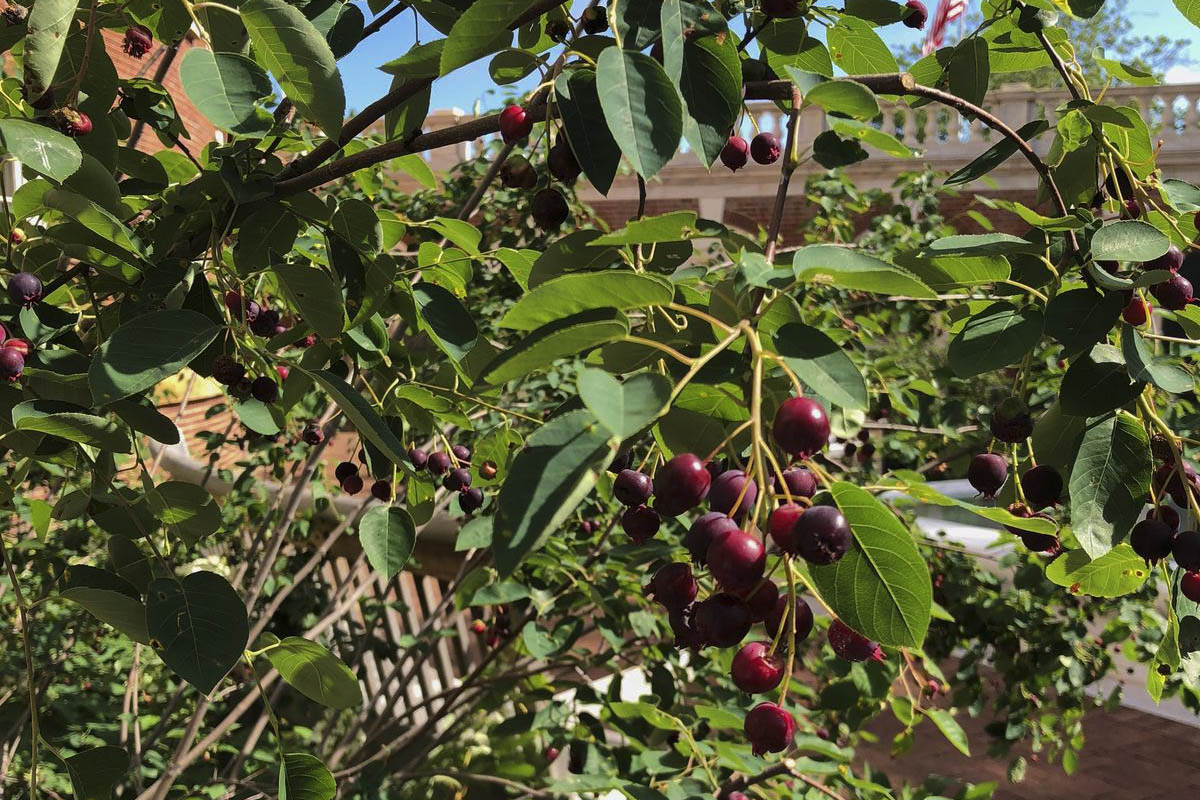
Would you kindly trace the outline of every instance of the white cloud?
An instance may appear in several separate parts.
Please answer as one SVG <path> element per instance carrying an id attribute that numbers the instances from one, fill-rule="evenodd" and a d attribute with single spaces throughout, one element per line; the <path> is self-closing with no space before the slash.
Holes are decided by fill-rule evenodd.
<path id="1" fill-rule="evenodd" d="M 1164 78 L 1164 83 L 1169 84 L 1200 83 L 1200 69 L 1183 65 L 1176 65 L 1169 68 L 1166 72 Z"/>

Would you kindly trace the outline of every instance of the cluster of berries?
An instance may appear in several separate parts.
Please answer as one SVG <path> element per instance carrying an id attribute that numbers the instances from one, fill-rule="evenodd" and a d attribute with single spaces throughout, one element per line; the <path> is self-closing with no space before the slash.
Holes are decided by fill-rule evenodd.
<path id="1" fill-rule="evenodd" d="M 1181 508 L 1188 508 L 1189 492 L 1200 497 L 1200 478 L 1192 465 L 1184 462 L 1181 469 L 1177 469 L 1172 455 L 1164 452 L 1152 479 L 1152 497 L 1146 499 L 1152 503 L 1157 498 L 1159 503 L 1147 513 L 1146 518 L 1136 524 L 1130 533 L 1130 544 L 1136 553 L 1150 563 L 1157 563 L 1171 556 L 1184 573 L 1180 581 L 1180 591 L 1190 600 L 1200 603 L 1200 532 L 1193 530 L 1179 531 L 1181 519 L 1179 512 L 1164 502 L 1167 498 Z"/>
<path id="2" fill-rule="evenodd" d="M 279 383 L 269 376 L 249 377 L 246 366 L 232 356 L 223 354 L 214 359 L 211 373 L 214 379 L 230 388 L 232 394 L 241 399 L 251 397 L 267 404 L 274 403 L 279 397 Z M 254 335 L 266 338 L 285 333 L 289 330 L 278 311 L 263 307 L 256 301 L 245 298 L 235 290 L 225 293 L 224 302 L 232 318 L 247 325 Z M 307 442 L 314 445 L 324 438 L 318 428 L 313 432 L 310 426 L 302 435 Z M 277 366 L 276 371 L 280 380 L 286 380 L 289 372 L 287 366 Z M 309 440 L 318 436 L 322 437 L 314 442 Z M 296 344 L 311 344 L 311 342 L 299 342 Z"/>
<path id="3" fill-rule="evenodd" d="M 357 494 L 364 486 L 364 482 L 359 473 L 359 467 L 351 461 L 342 461 L 335 467 L 335 477 L 344 493 L 351 495 Z M 370 488 L 371 495 L 382 502 L 390 502 L 393 496 L 393 488 L 391 482 L 383 479 L 374 481 Z"/>
<path id="4" fill-rule="evenodd" d="M 551 185 L 534 193 L 529 211 L 538 227 L 544 230 L 556 230 L 566 221 L 570 213 L 567 200 L 559 190 Z M 547 169 L 551 177 L 567 185 L 573 184 L 583 170 L 565 137 L 560 134 L 547 155 Z M 507 144 L 514 144 L 528 137 L 532 131 L 535 119 L 520 105 L 509 105 L 499 115 L 499 126 L 502 138 Z M 538 185 L 538 175 L 536 169 L 525 155 L 511 155 L 501 169 L 500 180 L 506 187 L 530 190 Z"/>
<path id="5" fill-rule="evenodd" d="M 0 380 L 15 382 L 22 376 L 26 360 L 31 350 L 30 342 L 20 338 L 9 338 L 7 329 L 0 324 Z M 41 299 L 43 291 L 42 283 L 34 274 L 22 272 L 10 277 L 7 286 L 7 296 L 12 303 L 25 307 L 31 307 Z"/>
<path id="6" fill-rule="evenodd" d="M 450 451 L 437 451 L 429 453 L 414 447 L 408 451 L 408 458 L 413 468 L 418 471 L 427 469 L 433 476 L 442 478 L 443 488 L 450 492 L 457 492 L 460 509 L 465 514 L 471 514 L 483 507 L 485 497 L 481 488 L 471 486 L 472 476 L 469 467 L 472 453 L 470 449 L 463 445 L 454 445 Z M 491 462 L 485 462 L 480 468 L 481 475 L 490 478 L 496 474 L 496 465 Z"/>
<path id="7" fill-rule="evenodd" d="M 646 594 L 665 608 L 677 647 L 739 647 L 731 666 L 731 680 L 740 689 L 753 695 L 772 691 L 782 683 L 787 665 L 778 648 L 796 649 L 814 628 L 813 611 L 801 596 L 791 602 L 765 574 L 767 554 L 764 538 L 742 529 L 758 500 L 759 485 L 742 471 L 683 452 L 661 466 L 653 479 L 621 460 L 612 493 L 626 507 L 621 526 L 636 543 L 656 535 L 662 515 L 675 516 L 697 507 L 706 498 L 713 509 L 695 519 L 683 539 L 691 562 L 675 562 L 659 567 L 646 587 Z M 821 566 L 835 563 L 847 553 L 853 542 L 850 525 L 837 507 L 811 504 L 818 487 L 815 475 L 803 466 L 790 466 L 774 480 L 771 493 L 777 504 L 769 514 L 768 534 L 779 551 Z M 824 407 L 807 397 L 793 397 L 781 404 L 773 423 L 773 438 L 792 462 L 813 456 L 829 442 L 830 424 Z M 776 703 L 762 702 L 747 713 L 744 730 L 756 754 L 784 751 L 793 739 L 796 723 L 791 713 Z M 835 619 L 829 630 L 829 643 L 838 656 L 851 661 L 885 658 L 879 646 Z M 717 588 L 701 601 L 695 569 L 707 569 Z M 767 637 L 741 645 L 756 623 L 762 623 Z M 790 642 L 784 634 L 795 631 Z"/>

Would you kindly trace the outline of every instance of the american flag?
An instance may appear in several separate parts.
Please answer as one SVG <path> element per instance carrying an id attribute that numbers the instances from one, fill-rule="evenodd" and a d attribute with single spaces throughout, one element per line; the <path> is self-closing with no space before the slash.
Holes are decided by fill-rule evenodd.
<path id="1" fill-rule="evenodd" d="M 929 28 L 923 47 L 923 54 L 928 55 L 943 45 L 947 23 L 964 16 L 967 5 L 967 0 L 940 0 L 937 11 Z"/>

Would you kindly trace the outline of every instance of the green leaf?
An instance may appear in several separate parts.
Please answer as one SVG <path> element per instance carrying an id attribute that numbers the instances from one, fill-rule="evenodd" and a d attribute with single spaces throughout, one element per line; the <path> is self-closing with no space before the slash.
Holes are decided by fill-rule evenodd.
<path id="1" fill-rule="evenodd" d="M 846 118 L 830 117 L 828 121 L 832 130 L 844 137 L 864 143 L 892 157 L 906 159 L 915 157 L 919 153 L 894 136 L 868 123 Z"/>
<path id="2" fill-rule="evenodd" d="M 129 755 L 123 748 L 114 746 L 103 746 L 82 751 L 64 760 L 70 778 L 75 800 L 112 800 L 115 787 L 122 779 L 126 778 L 129 767 Z"/>
<path id="3" fill-rule="evenodd" d="M 803 100 L 806 105 L 816 105 L 828 112 L 866 121 L 874 119 L 880 112 L 878 102 L 873 92 L 865 86 L 852 80 L 841 79 L 818 83 L 804 95 Z M 787 71 L 792 78 L 793 82 L 797 81 L 797 70 L 789 67 Z"/>
<path id="4" fill-rule="evenodd" d="M 107 210 L 83 196 L 65 189 L 52 189 L 44 194 L 42 200 L 46 206 L 61 212 L 79 223 L 106 241 L 114 244 L 137 257 L 143 250 L 131 237 L 127 227 Z"/>
<path id="5" fill-rule="evenodd" d="M 555 320 L 595 308 L 612 308 L 624 310 L 670 303 L 674 295 L 674 288 L 669 280 L 652 274 L 608 270 L 609 271 L 563 275 L 540 284 L 519 300 L 498 323 L 500 327 L 518 330 L 533 330 Z"/>
<path id="6" fill-rule="evenodd" d="M 272 85 L 268 74 L 252 60 L 238 53 L 214 52 L 204 48 L 195 47 L 187 50 L 179 67 L 179 76 L 184 91 L 197 109 L 217 128 L 238 132 L 257 128 L 256 103 L 272 94 Z"/>
<path id="7" fill-rule="evenodd" d="M 997 255 L 968 256 L 964 255 L 940 255 L 932 251 L 898 254 L 895 259 L 897 264 L 907 269 L 934 291 L 941 292 L 957 288 L 991 284 L 1001 282 L 1009 278 L 1011 274 L 1011 266 L 1004 257 Z"/>
<path id="8" fill-rule="evenodd" d="M 621 150 L 609 129 L 600 103 L 595 70 L 577 69 L 563 72 L 555 81 L 555 96 L 568 142 L 589 182 L 601 195 L 607 195 L 619 167 Z"/>
<path id="9" fill-rule="evenodd" d="M 827 41 L 834 65 L 848 74 L 878 74 L 899 72 L 899 67 L 889 47 L 868 23 L 855 17 L 842 15 L 834 26 L 827 30 Z"/>
<path id="10" fill-rule="evenodd" d="M 676 242 L 681 239 L 692 238 L 698 234 L 697 223 L 698 215 L 693 211 L 674 211 L 630 221 L 624 228 L 589 239 L 587 246 L 591 248 L 606 246 Z M 582 231 L 578 233 L 594 233 L 589 231 Z"/>
<path id="11" fill-rule="evenodd" d="M 334 373 L 324 369 L 314 370 L 299 368 L 322 386 L 361 435 L 381 451 L 392 464 L 400 465 L 408 462 L 405 446 L 396 436 L 364 398 L 340 377 Z"/>
<path id="12" fill-rule="evenodd" d="M 299 10 L 282 0 L 246 0 L 239 7 L 243 22 L 250 36 L 256 58 L 277 80 L 287 97 L 293 101 L 303 118 L 320 126 L 327 137 L 334 138 L 340 134 L 345 106 L 344 89 L 334 56 L 325 38 Z"/>
<path id="13" fill-rule="evenodd" d="M 930 719 L 952 745 L 963 754 L 969 757 L 970 753 L 969 743 L 966 734 L 949 710 L 933 708 L 926 708 L 921 711 Z"/>
<path id="14" fill-rule="evenodd" d="M 380 505 L 370 509 L 363 517 L 359 524 L 359 537 L 370 565 L 386 579 L 390 580 L 405 567 L 415 547 L 416 529 L 411 516 L 402 507 Z"/>
<path id="15" fill-rule="evenodd" d="M 146 435 L 163 444 L 169 445 L 178 444 L 180 440 L 179 429 L 173 421 L 161 413 L 151 403 L 123 400 L 110 405 L 111 410 L 132 429 Z"/>
<path id="16" fill-rule="evenodd" d="M 1069 481 L 1072 513 L 1072 529 L 1081 547 L 1093 560 L 1101 557 L 1125 539 L 1142 512 L 1150 486 L 1151 456 L 1147 435 L 1136 418 L 1126 412 L 1119 412 L 1088 422 Z"/>
<path id="17" fill-rule="evenodd" d="M 989 85 L 990 74 L 988 42 L 978 36 L 971 36 L 962 40 L 955 46 L 946 70 L 949 80 L 949 89 L 951 93 L 976 105 L 982 105 Z"/>
<path id="18" fill-rule="evenodd" d="M 538 57 L 526 50 L 508 49 L 497 53 L 491 60 L 488 67 L 489 74 L 496 85 L 507 85 L 521 80 L 529 75 L 538 68 L 540 61 Z"/>
<path id="19" fill-rule="evenodd" d="M 156 518 L 169 527 L 172 533 L 190 543 L 194 543 L 217 530 L 222 522 L 220 509 L 205 487 L 183 481 L 165 481 L 146 494 L 147 505 Z"/>
<path id="20" fill-rule="evenodd" d="M 581 312 L 540 327 L 500 354 L 482 370 L 481 377 L 486 383 L 496 386 L 546 368 L 559 358 L 580 355 L 594 347 L 625 337 L 629 331 L 629 323 L 621 312 L 608 308 L 601 308 Z"/>
<path id="21" fill-rule="evenodd" d="M 951 343 L 948 350 L 948 363 L 959 377 L 969 377 L 1016 363 L 1035 347 L 1041 337 L 1043 329 L 1043 314 L 1034 308 L 1021 309 L 1010 303 L 1002 301 L 992 304 L 970 318 L 962 330 Z"/>
<path id="22" fill-rule="evenodd" d="M 622 383 L 602 370 L 591 368 L 580 371 L 577 382 L 580 398 L 601 424 L 620 439 L 627 439 L 648 426 L 667 410 L 672 390 L 671 384 L 667 378 L 655 373 L 642 373 L 634 376 Z"/>
<path id="23" fill-rule="evenodd" d="M 26 22 L 23 59 L 24 80 L 26 88 L 25 96 L 31 101 L 38 99 L 49 90 L 56 74 L 78 5 L 79 0 L 40 0 L 30 5 Z"/>
<path id="24" fill-rule="evenodd" d="M 782 326 L 774 336 L 775 349 L 806 386 L 834 405 L 848 408 L 865 410 L 868 406 L 868 396 L 866 383 L 860 371 L 846 353 L 828 336 L 815 328 L 795 321 Z"/>
<path id="25" fill-rule="evenodd" d="M 303 753 L 286 753 L 280 768 L 278 800 L 333 800 L 337 792 L 336 782 L 332 774 L 324 764 L 315 756 Z"/>
<path id="26" fill-rule="evenodd" d="M 1174 394 L 1181 394 L 1193 391 L 1193 380 L 1186 371 L 1154 356 L 1142 335 L 1134 328 L 1126 324 L 1122 327 L 1121 345 L 1129 376 L 1132 380 L 1150 383 L 1167 392 Z"/>
<path id="27" fill-rule="evenodd" d="M 1103 294 L 1089 288 L 1079 288 L 1066 291 L 1055 296 L 1047 306 L 1045 326 L 1045 333 L 1059 341 L 1064 347 L 1064 355 L 1068 357 L 1090 350 L 1096 344 L 1104 340 L 1116 322 L 1125 304 L 1122 294 L 1112 292 Z"/>
<path id="28" fill-rule="evenodd" d="M 101 346 L 93 357 L 88 374 L 88 378 L 95 404 L 102 405 L 140 393 L 176 373 L 200 354 L 216 337 L 221 329 L 202 313 L 188 310 L 163 310 L 141 315 L 120 326 Z"/>
<path id="29" fill-rule="evenodd" d="M 1105 344 L 1098 344 L 1087 354 L 1075 358 L 1063 378 L 1060 388 L 1060 404 L 1063 411 L 1069 415 L 1085 417 L 1098 416 L 1130 403 L 1143 391 L 1144 384 L 1131 378 L 1120 352 L 1115 348 Z"/>
<path id="30" fill-rule="evenodd" d="M 1051 535 L 1057 533 L 1057 526 L 1053 520 L 1037 517 L 1016 517 L 1004 508 L 997 506 L 984 506 L 953 498 L 943 494 L 928 484 L 920 483 L 910 483 L 897 488 L 920 502 L 939 506 L 960 508 L 978 516 L 1004 526 Z"/>
<path id="31" fill-rule="evenodd" d="M 502 577 L 510 576 L 525 557 L 538 548 L 547 536 L 564 522 L 592 489 L 598 477 L 616 452 L 620 439 L 614 436 L 589 412 L 580 410 L 568 412 L 552 419 L 533 433 L 514 460 L 499 494 L 494 525 L 494 550 L 496 566 Z"/>
<path id="32" fill-rule="evenodd" d="M 1200 0 L 1173 0 L 1176 7 L 1193 25 L 1200 27 Z"/>
<path id="33" fill-rule="evenodd" d="M 1094 234 L 1091 244 L 1091 256 L 1096 261 L 1124 261 L 1143 262 L 1151 260 L 1166 253 L 1170 245 L 1170 239 L 1149 223 L 1139 220 L 1121 220 L 1106 224 Z"/>
<path id="34" fill-rule="evenodd" d="M 16 118 L 0 119 L 0 140 L 5 152 L 11 155 L 32 171 L 58 182 L 65 181 L 81 167 L 82 157 L 78 145 L 74 140 L 46 126 Z"/>
<path id="35" fill-rule="evenodd" d="M 529 6 L 528 0 L 478 0 L 467 8 L 453 25 L 442 51 L 439 72 L 444 76 L 484 56 L 509 46 L 513 40 L 510 27 Z"/>
<path id="36" fill-rule="evenodd" d="M 245 604 L 225 578 L 211 572 L 197 571 L 182 579 L 160 578 L 151 582 L 147 592 L 146 620 L 153 647 L 166 665 L 203 694 L 209 694 L 239 660 L 247 644 L 249 633 Z"/>
<path id="37" fill-rule="evenodd" d="M 917 549 L 913 536 L 891 511 L 867 491 L 846 482 L 836 482 L 830 490 L 837 505 L 848 521 L 856 545 L 834 565 L 809 567 L 816 586 L 835 614 L 854 630 L 884 645 L 920 648 L 929 625 L 932 605 L 932 587 L 928 568 Z"/>
<path id="38" fill-rule="evenodd" d="M 341 290 L 325 270 L 312 266 L 304 266 L 298 263 L 278 263 L 271 268 L 279 278 L 282 287 L 290 299 L 299 310 L 305 322 L 322 338 L 337 339 L 344 329 L 346 322 Z"/>
<path id="39" fill-rule="evenodd" d="M 340 659 L 319 643 L 297 636 L 290 636 L 271 646 L 263 654 L 286 682 L 310 699 L 327 707 L 337 709 L 347 709 L 361 706 L 362 693 L 354 673 Z"/>
<path id="40" fill-rule="evenodd" d="M 132 449 L 129 433 L 124 426 L 106 418 L 84 413 L 68 412 L 46 413 L 36 411 L 34 407 L 41 401 L 28 401 L 13 409 L 14 427 L 18 430 L 39 432 L 116 453 L 130 453 Z"/>
<path id="41" fill-rule="evenodd" d="M 1018 147 L 1012 139 L 1004 137 L 974 160 L 948 177 L 945 182 L 946 186 L 964 185 L 982 177 L 1006 161 L 1018 152 Z M 1020 137 L 1026 141 L 1030 141 L 1049 129 L 1049 124 L 1046 120 L 1038 119 L 1025 124 L 1017 132 Z"/>
<path id="42" fill-rule="evenodd" d="M 123 578 L 107 571 L 84 565 L 71 565 L 63 575 L 63 587 L 59 593 L 62 597 L 79 605 L 95 617 L 139 643 L 148 644 L 150 640 L 146 620 L 146 610 L 135 587 Z"/>
<path id="43" fill-rule="evenodd" d="M 1190 212 L 1200 210 L 1200 187 L 1184 181 L 1175 179 L 1169 179 L 1162 182 L 1162 188 L 1164 197 L 1172 207 L 1181 212 Z"/>
<path id="44" fill-rule="evenodd" d="M 447 39 L 437 39 L 431 42 L 415 44 L 403 55 L 380 66 L 380 70 L 407 80 L 422 78 L 434 78 L 439 76 L 442 55 Z"/>
<path id="45" fill-rule="evenodd" d="M 639 2 L 621 3 L 612 10 L 616 13 L 616 27 L 624 46 L 636 50 L 643 50 L 661 37 L 661 21 L 663 0 L 639 0 Z"/>
<path id="46" fill-rule="evenodd" d="M 1122 543 L 1094 560 L 1084 550 L 1072 550 L 1051 562 L 1046 569 L 1046 577 L 1057 585 L 1071 588 L 1072 593 L 1086 596 L 1111 598 L 1127 595 L 1136 591 L 1145 583 L 1151 572 L 1144 559 L 1137 555 L 1128 543 Z"/>
<path id="47" fill-rule="evenodd" d="M 426 282 L 418 282 L 412 289 L 414 299 L 420 312 L 420 326 L 446 354 L 457 362 L 462 361 L 476 344 L 478 333 L 474 320 L 462 304 L 452 293 L 438 285 Z"/>
<path id="48" fill-rule="evenodd" d="M 798 281 L 831 285 L 838 288 L 932 299 L 936 297 L 935 293 L 905 269 L 864 254 L 854 249 L 832 245 L 818 244 L 803 247 L 796 251 L 793 262 L 793 270 Z"/>
<path id="49" fill-rule="evenodd" d="M 662 8 L 663 40 L 670 55 L 666 60 L 669 77 L 678 85 L 686 110 L 683 133 L 690 146 L 706 167 L 711 167 L 724 147 L 741 109 L 742 73 L 738 51 L 732 37 L 726 33 L 714 36 L 692 36 L 685 39 L 683 11 L 686 5 L 677 0 L 666 0 Z M 676 70 L 674 56 L 677 50 L 683 51 Z"/>
<path id="50" fill-rule="evenodd" d="M 600 103 L 609 130 L 623 153 L 638 174 L 647 179 L 658 173 L 674 156 L 683 132 L 683 112 L 679 94 L 659 63 L 649 55 L 613 47 L 602 51 L 597 62 L 596 77 Z"/>

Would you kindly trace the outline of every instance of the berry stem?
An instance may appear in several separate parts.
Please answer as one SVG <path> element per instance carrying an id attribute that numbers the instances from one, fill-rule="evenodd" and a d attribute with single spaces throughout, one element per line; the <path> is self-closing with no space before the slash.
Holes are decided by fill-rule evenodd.
<path id="1" fill-rule="evenodd" d="M 707 353 L 695 359 L 687 359 L 691 364 L 689 371 L 677 382 L 667 404 L 673 404 L 683 389 L 703 367 L 741 336 L 746 324 L 743 322 L 739 328 L 735 329 L 724 339 L 719 342 Z"/>
<path id="2" fill-rule="evenodd" d="M 691 366 L 695 366 L 696 360 L 689 357 L 681 353 L 677 350 L 669 346 L 653 340 L 633 335 L 627 335 L 623 340 L 632 343 L 639 344 L 659 350 L 671 356 L 682 363 Z"/>
<path id="3" fill-rule="evenodd" d="M 1194 489 L 1185 474 L 1183 457 L 1178 440 L 1174 433 L 1155 411 L 1144 393 L 1138 397 L 1137 403 L 1144 416 L 1165 438 L 1171 451 L 1175 466 L 1175 474 L 1181 482 L 1188 500 L 1189 507 L 1196 520 L 1200 520 L 1200 505 L 1197 501 Z"/>

